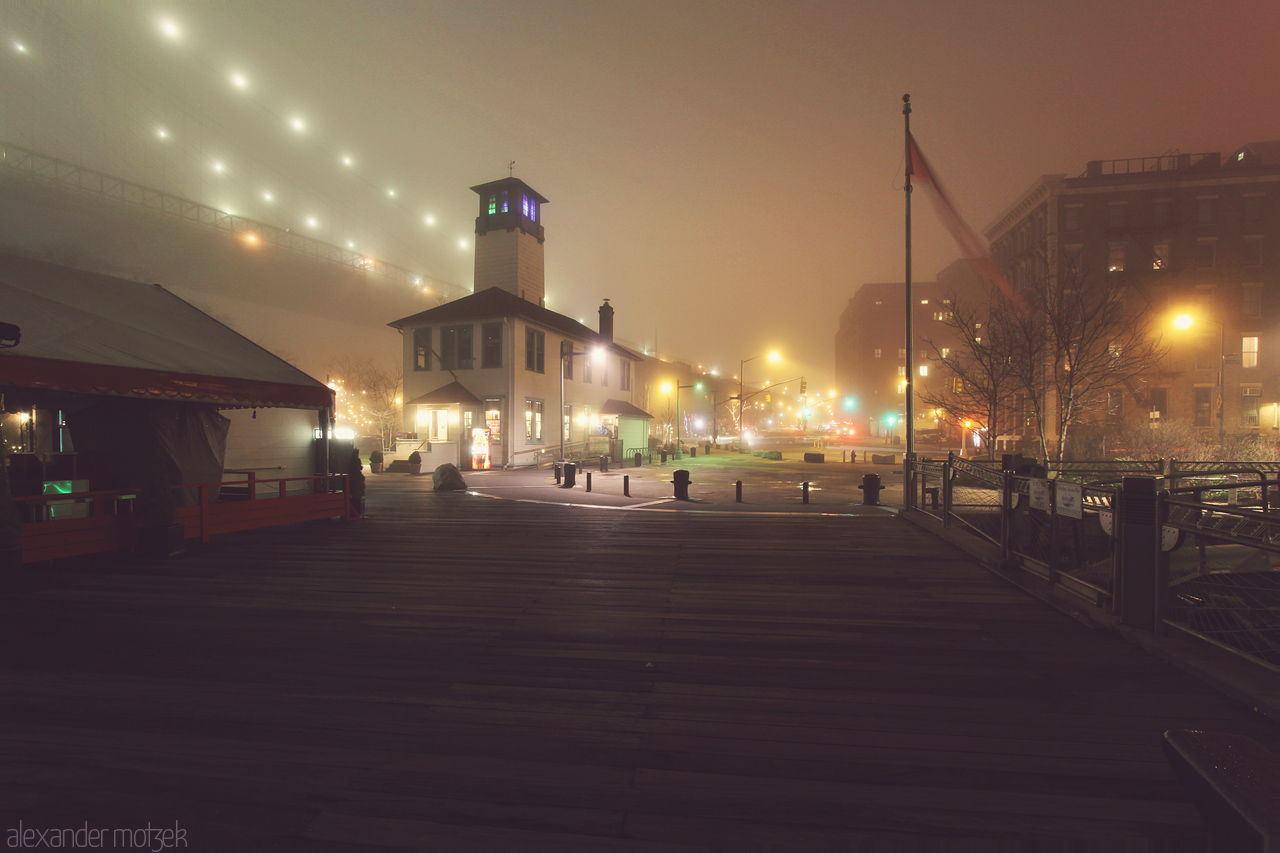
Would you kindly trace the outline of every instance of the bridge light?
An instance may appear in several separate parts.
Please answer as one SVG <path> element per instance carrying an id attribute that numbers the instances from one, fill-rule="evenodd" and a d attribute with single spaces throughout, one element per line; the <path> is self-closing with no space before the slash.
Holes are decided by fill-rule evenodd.
<path id="1" fill-rule="evenodd" d="M 290 126 L 297 132 L 301 132 L 305 131 L 306 125 L 302 118 L 298 117 L 293 117 L 290 121 Z"/>
<path id="2" fill-rule="evenodd" d="M 428 226 L 434 226 L 435 222 L 434 216 L 430 215 L 426 215 L 424 218 L 424 223 Z"/>
<path id="3" fill-rule="evenodd" d="M 233 72 L 230 77 L 231 82 L 235 87 L 243 90 L 247 88 L 248 82 L 246 77 L 242 74 L 237 72 Z"/>
<path id="4" fill-rule="evenodd" d="M 344 155 L 341 159 L 342 164 L 348 167 L 352 166 L 353 162 L 352 157 Z"/>
<path id="5" fill-rule="evenodd" d="M 268 191 L 264 191 L 262 195 L 265 202 L 271 202 L 275 199 L 272 193 Z"/>
<path id="6" fill-rule="evenodd" d="M 160 20 L 158 25 L 161 32 L 167 37 L 174 40 L 181 38 L 182 34 L 181 28 L 171 19 L 166 18 Z"/>
<path id="7" fill-rule="evenodd" d="M 317 218 L 312 217 L 308 217 L 306 220 L 308 227 L 312 228 L 316 228 L 318 224 Z"/>

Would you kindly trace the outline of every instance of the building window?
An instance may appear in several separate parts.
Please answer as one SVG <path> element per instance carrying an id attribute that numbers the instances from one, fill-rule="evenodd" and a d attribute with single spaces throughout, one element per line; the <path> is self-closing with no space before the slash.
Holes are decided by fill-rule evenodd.
<path id="1" fill-rule="evenodd" d="M 1112 228 L 1123 228 L 1127 223 L 1127 203 L 1113 203 L 1109 205 L 1108 216 L 1108 225 Z"/>
<path id="2" fill-rule="evenodd" d="M 929 373 L 929 369 L 928 365 L 923 365 L 923 364 L 918 367 L 920 377 L 927 377 Z"/>
<path id="3" fill-rule="evenodd" d="M 1151 420 L 1157 422 L 1166 420 L 1168 411 L 1168 388 L 1156 388 L 1151 390 L 1151 411 L 1156 414 Z"/>
<path id="4" fill-rule="evenodd" d="M 901 377 L 906 377 L 906 365 L 899 365 L 897 368 L 897 375 Z"/>
<path id="5" fill-rule="evenodd" d="M 1246 222 L 1256 222 L 1262 218 L 1262 208 L 1263 196 L 1259 195 L 1246 195 L 1243 199 L 1243 217 Z"/>
<path id="6" fill-rule="evenodd" d="M 484 405 L 485 427 L 489 430 L 491 443 L 498 443 L 502 442 L 502 421 L 501 414 L 502 398 L 484 398 Z"/>
<path id="7" fill-rule="evenodd" d="M 508 191 L 502 191 L 500 196 L 501 206 L 501 212 L 505 213 L 509 212 L 508 195 Z"/>
<path id="8" fill-rule="evenodd" d="M 1081 207 L 1077 205 L 1064 206 L 1062 213 L 1063 219 L 1061 230 L 1066 231 L 1079 231 L 1081 228 Z"/>
<path id="9" fill-rule="evenodd" d="M 1257 386 L 1241 387 L 1241 401 L 1240 418 L 1242 426 L 1255 427 L 1259 425 L 1259 405 L 1261 397 L 1261 388 Z"/>
<path id="10" fill-rule="evenodd" d="M 878 359 L 882 358 L 882 348 L 875 348 L 873 352 L 874 354 L 873 358 Z"/>
<path id="11" fill-rule="evenodd" d="M 462 412 L 462 425 L 461 436 L 471 436 L 474 423 L 474 412 L 469 409 Z"/>
<path id="12" fill-rule="evenodd" d="M 529 199 L 527 195 L 522 195 L 522 213 L 525 217 L 529 217 Z"/>
<path id="13" fill-rule="evenodd" d="M 482 368 L 502 368 L 502 347 L 503 323 L 482 323 Z"/>
<path id="14" fill-rule="evenodd" d="M 431 354 L 432 328 L 414 328 L 413 335 L 415 357 L 413 370 L 418 371 L 431 371 Z"/>
<path id="15" fill-rule="evenodd" d="M 492 215 L 497 213 L 497 199 L 496 195 L 490 195 L 488 202 L 488 213 Z"/>
<path id="16" fill-rule="evenodd" d="M 1169 243 L 1156 243 L 1153 247 L 1152 270 L 1159 270 L 1168 269 L 1169 255 Z"/>
<path id="17" fill-rule="evenodd" d="M 632 366 L 629 360 L 624 358 L 620 360 L 620 391 L 631 391 L 631 374 Z"/>
<path id="18" fill-rule="evenodd" d="M 418 419 L 420 435 L 425 432 L 425 439 L 430 442 L 441 442 L 448 441 L 448 409 L 420 409 Z"/>
<path id="19" fill-rule="evenodd" d="M 609 358 L 608 354 L 602 352 L 600 359 L 600 372 L 601 376 L 600 383 L 602 387 L 608 387 L 608 374 Z"/>
<path id="20" fill-rule="evenodd" d="M 595 354 L 589 351 L 583 360 L 582 379 L 583 383 L 590 384 L 593 380 L 593 363 L 595 359 Z"/>
<path id="21" fill-rule="evenodd" d="M 940 354 L 941 358 L 945 360 L 945 359 L 949 357 L 950 352 L 950 348 L 944 347 L 940 349 Z"/>
<path id="22" fill-rule="evenodd" d="M 542 443 L 543 400 L 526 399 L 525 419 L 526 423 L 526 443 Z"/>
<path id="23" fill-rule="evenodd" d="M 927 305 L 929 304 L 929 300 L 927 299 L 923 299 L 919 301 L 921 305 Z"/>
<path id="24" fill-rule="evenodd" d="M 1197 220 L 1199 224 L 1211 224 L 1216 221 L 1217 199 L 1216 195 L 1207 197 L 1201 197 L 1197 199 Z"/>
<path id="25" fill-rule="evenodd" d="M 1211 407 L 1212 387 L 1195 387 L 1194 392 L 1194 427 L 1211 427 Z"/>
<path id="26" fill-rule="evenodd" d="M 1262 255 L 1262 237 L 1245 237 L 1242 246 L 1242 252 L 1241 261 L 1243 266 L 1260 266 Z"/>
<path id="27" fill-rule="evenodd" d="M 1259 339 L 1257 336 L 1247 336 L 1242 338 L 1241 351 L 1241 366 L 1245 368 L 1253 368 L 1258 366 L 1258 361 Z"/>
<path id="28" fill-rule="evenodd" d="M 538 217 L 538 204 L 536 199 L 529 199 L 529 217 L 531 221 L 536 222 Z"/>
<path id="29" fill-rule="evenodd" d="M 899 348 L 898 353 L 898 358 L 902 359 L 906 359 L 906 348 Z"/>
<path id="30" fill-rule="evenodd" d="M 1255 318 L 1262 316 L 1262 285 L 1258 283 L 1247 283 L 1242 286 L 1242 299 L 1241 310 L 1242 316 Z"/>
<path id="31" fill-rule="evenodd" d="M 1152 223 L 1157 226 L 1170 224 L 1172 217 L 1172 201 L 1165 199 L 1154 201 L 1152 209 Z"/>
<path id="32" fill-rule="evenodd" d="M 933 313 L 933 318 L 935 321 L 944 322 L 949 321 L 953 315 L 950 310 L 941 310 Z"/>
<path id="33" fill-rule="evenodd" d="M 1125 266 L 1125 243 L 1111 243 L 1109 247 L 1108 267 L 1108 271 L 1113 272 L 1119 272 L 1124 270 Z"/>
<path id="34" fill-rule="evenodd" d="M 473 329 L 471 325 L 445 327 L 441 329 L 441 369 L 471 369 L 473 365 L 473 352 L 472 347 Z"/>
<path id="35" fill-rule="evenodd" d="M 1216 241 L 1211 239 L 1199 241 L 1196 248 L 1196 264 L 1198 268 L 1205 269 L 1214 268 L 1216 259 Z"/>
<path id="36" fill-rule="evenodd" d="M 526 370 L 541 373 L 545 373 L 545 334 L 541 331 L 526 327 Z"/>

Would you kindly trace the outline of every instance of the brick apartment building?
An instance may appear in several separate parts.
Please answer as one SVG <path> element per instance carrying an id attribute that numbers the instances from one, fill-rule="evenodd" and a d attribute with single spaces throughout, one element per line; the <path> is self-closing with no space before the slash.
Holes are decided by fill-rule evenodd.
<path id="1" fill-rule="evenodd" d="M 1126 313 L 1144 312 L 1170 349 L 1156 370 L 1140 381 L 1109 392 L 1104 415 L 1107 427 L 1186 421 L 1214 439 L 1218 433 L 1275 435 L 1280 425 L 1280 261 L 1276 243 L 1280 233 L 1280 141 L 1245 145 L 1225 158 L 1218 152 L 1090 162 L 1080 176 L 1043 175 L 986 229 L 995 262 L 1017 286 L 1044 285 L 1072 274 L 1106 277 L 1123 294 Z"/>

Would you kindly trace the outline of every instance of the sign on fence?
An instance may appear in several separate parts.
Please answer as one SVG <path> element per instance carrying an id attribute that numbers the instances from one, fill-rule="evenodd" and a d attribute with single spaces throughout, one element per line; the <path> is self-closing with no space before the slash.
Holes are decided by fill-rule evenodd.
<path id="1" fill-rule="evenodd" d="M 1061 515 L 1078 519 L 1083 519 L 1082 502 L 1082 484 L 1058 481 L 1056 485 L 1057 511 Z"/>
<path id="2" fill-rule="evenodd" d="M 1029 482 L 1031 507 L 1049 513 L 1051 506 L 1048 481 L 1044 479 L 1031 479 Z"/>

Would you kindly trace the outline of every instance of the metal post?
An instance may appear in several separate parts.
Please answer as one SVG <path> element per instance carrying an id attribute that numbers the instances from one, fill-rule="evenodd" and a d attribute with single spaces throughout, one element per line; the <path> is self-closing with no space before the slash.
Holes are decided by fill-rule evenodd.
<path id="1" fill-rule="evenodd" d="M 1218 408 L 1219 430 L 1219 443 L 1220 453 L 1225 441 L 1224 400 L 1225 394 L 1225 360 L 1226 356 L 1225 349 L 1225 322 L 1219 322 L 1220 328 L 1220 369 L 1218 375 L 1219 404 Z"/>
<path id="2" fill-rule="evenodd" d="M 1006 564 L 1009 560 L 1011 553 L 1011 530 L 1012 500 L 1014 477 L 1012 470 L 1002 470 L 1003 483 L 1001 492 L 1000 535 L 1001 561 Z"/>
<path id="3" fill-rule="evenodd" d="M 802 483 L 802 501 L 805 505 L 809 503 L 809 482 L 806 481 Z"/>
<path id="4" fill-rule="evenodd" d="M 629 475 L 624 475 L 623 480 L 623 492 L 624 496 L 630 497 L 629 486 Z"/>
<path id="5" fill-rule="evenodd" d="M 736 482 L 736 502 L 741 504 L 742 500 L 742 493 L 743 485 L 741 479 Z"/>
<path id="6" fill-rule="evenodd" d="M 1050 545 L 1048 557 L 1049 584 L 1051 590 L 1057 585 L 1060 560 L 1060 545 L 1059 541 L 1060 527 L 1057 496 L 1057 480 L 1048 480 L 1050 500 Z"/>
<path id="7" fill-rule="evenodd" d="M 1120 575 L 1118 587 L 1121 623 L 1154 631 L 1156 625 L 1156 603 L 1159 592 L 1157 580 L 1160 549 L 1159 498 L 1154 477 L 1124 477 L 1118 514 L 1123 520 L 1119 539 Z"/>
<path id="8" fill-rule="evenodd" d="M 912 510 L 915 498 L 913 480 L 915 473 L 912 467 L 914 459 L 914 385 L 912 251 L 912 234 L 911 211 L 912 188 L 911 179 L 913 165 L 911 157 L 910 116 L 911 112 L 910 95 L 903 95 L 904 134 L 904 144 L 906 148 L 906 166 L 904 178 L 905 216 L 905 349 L 906 360 L 905 393 L 906 440 L 904 460 L 904 510 Z"/>
<path id="9" fill-rule="evenodd" d="M 586 483 L 585 492 L 592 492 L 592 474 L 589 470 L 586 474 Z"/>
<path id="10" fill-rule="evenodd" d="M 944 529 L 951 527 L 952 491 L 952 481 L 955 474 L 951 466 L 953 454 L 949 453 L 943 468 L 942 495 L 942 501 L 943 523 Z"/>

